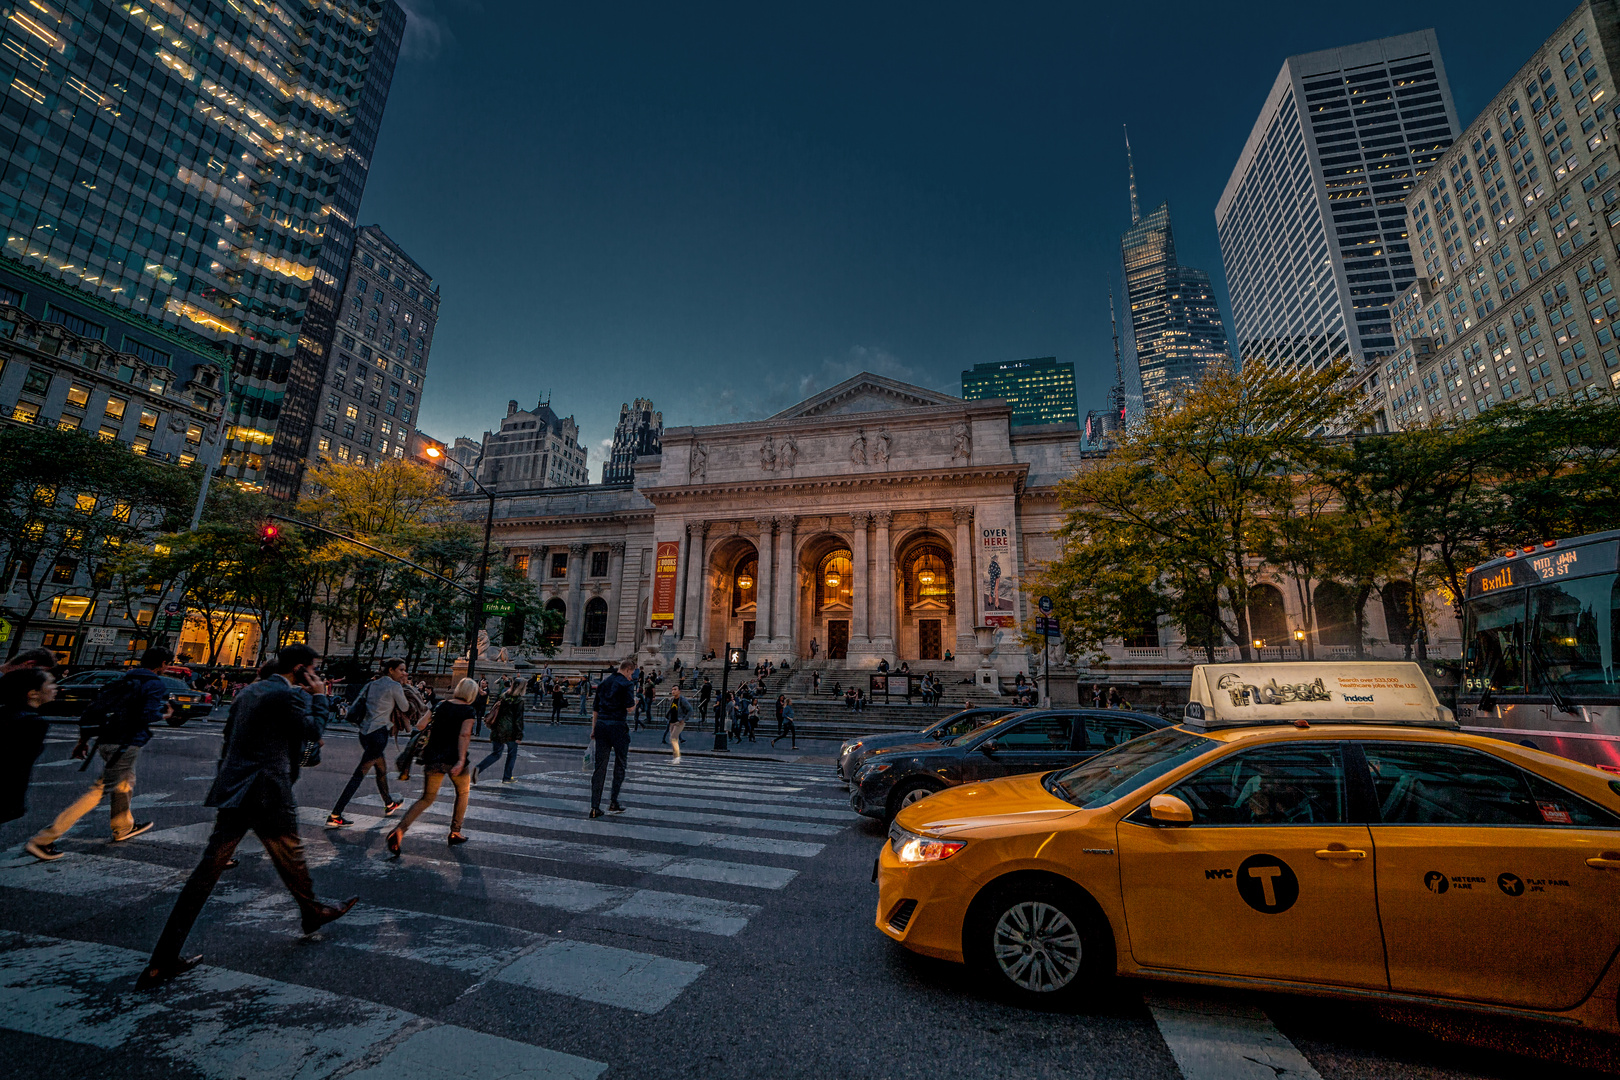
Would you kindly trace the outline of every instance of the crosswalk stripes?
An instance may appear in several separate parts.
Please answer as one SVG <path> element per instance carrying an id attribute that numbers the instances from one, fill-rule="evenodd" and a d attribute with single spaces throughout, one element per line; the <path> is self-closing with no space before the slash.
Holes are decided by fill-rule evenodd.
<path id="1" fill-rule="evenodd" d="M 659 926 L 717 941 L 736 936 L 762 908 L 754 901 L 786 887 L 799 873 L 790 864 L 819 855 L 823 843 L 791 837 L 811 834 L 823 839 L 855 822 L 822 770 L 790 765 L 760 768 L 738 761 L 682 773 L 676 784 L 651 768 L 634 769 L 624 791 L 633 813 L 592 821 L 584 817 L 586 775 L 567 770 L 526 774 L 518 784 L 475 787 L 468 817 L 476 850 L 491 851 L 501 865 L 480 864 L 470 876 L 466 847 L 449 857 L 427 839 L 450 815 L 451 799 L 442 797 L 407 840 L 404 859 L 388 860 L 380 838 L 399 819 L 355 812 L 341 842 L 324 830 L 305 828 L 307 856 L 318 872 L 408 879 L 410 887 L 390 894 L 424 898 L 403 908 L 365 902 L 324 938 L 332 945 L 411 961 L 489 983 L 511 985 L 650 1014 L 672 1003 L 706 968 L 690 959 L 627 950 L 493 922 L 414 909 L 432 895 L 476 901 L 465 913 L 476 917 L 483 902 L 523 905 L 596 921 L 596 925 Z M 126 904 L 175 893 L 189 871 L 142 861 L 121 847 L 69 838 L 70 859 L 0 868 L 0 887 Z M 279 887 L 232 884 L 227 877 L 205 919 L 276 935 L 296 933 L 297 913 Z M 145 841 L 199 850 L 212 826 L 203 820 L 149 833 Z M 523 1047 L 545 1059 L 532 1076 L 595 1076 L 600 1066 L 561 1055 L 562 1069 L 539 1048 Z M 660 889 L 587 880 L 593 868 L 665 877 L 673 888 Z M 399 1050 L 429 1056 L 444 1048 L 434 1026 L 400 1039 Z M 387 1063 L 396 1079 L 430 1075 L 390 1056 L 383 1062 L 361 1062 L 364 1077 Z M 682 891 L 682 880 L 734 893 L 724 899 Z M 285 1075 L 325 1076 L 332 1070 L 320 1063 L 289 1068 Z M 305 806 L 300 816 L 310 826 L 324 821 L 325 811 Z M 154 805 L 193 806 L 153 791 Z M 249 838 L 240 849 L 245 858 L 263 851 Z M 127 972 L 141 962 L 131 954 L 122 961 Z M 14 1027 L 6 1010 L 0 1007 L 0 1025 Z M 241 976 L 262 989 L 273 981 Z M 23 947 L 0 937 L 0 950 Z M 358 1066 L 347 1059 L 338 1068 L 346 1073 Z"/>

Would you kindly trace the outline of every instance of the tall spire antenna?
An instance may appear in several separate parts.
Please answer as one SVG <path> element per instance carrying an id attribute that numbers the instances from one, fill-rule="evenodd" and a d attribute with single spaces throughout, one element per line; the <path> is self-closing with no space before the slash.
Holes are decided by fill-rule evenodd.
<path id="1" fill-rule="evenodd" d="M 1129 173 L 1130 208 L 1133 225 L 1138 223 L 1140 219 L 1134 163 L 1128 136 L 1128 125 L 1124 125 L 1125 135 Z"/>

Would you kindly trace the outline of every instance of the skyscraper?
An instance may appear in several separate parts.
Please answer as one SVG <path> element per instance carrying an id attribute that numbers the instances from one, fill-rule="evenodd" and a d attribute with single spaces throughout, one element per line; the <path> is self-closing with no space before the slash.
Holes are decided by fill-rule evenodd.
<path id="1" fill-rule="evenodd" d="M 1087 449 L 1102 449 L 1111 445 L 1128 427 L 1127 399 L 1117 322 L 1114 306 L 1114 299 L 1110 291 L 1109 308 L 1115 367 L 1115 378 L 1109 392 L 1109 405 L 1105 410 L 1088 410 L 1084 428 L 1084 444 Z"/>
<path id="2" fill-rule="evenodd" d="M 634 463 L 637 456 L 661 453 L 662 413 L 655 411 L 652 400 L 639 398 L 633 402 L 621 405 L 621 414 L 614 434 L 609 460 L 603 463 L 601 483 L 606 484 L 626 484 L 634 481 Z"/>
<path id="3" fill-rule="evenodd" d="M 1319 367 L 1336 360 L 1367 361 L 1395 350 L 1389 306 L 1417 276 L 1409 243 L 1405 202 L 1416 180 L 1450 146 L 1459 125 L 1433 30 L 1424 31 L 1293 57 L 1284 62 L 1217 205 L 1216 216 L 1240 359 L 1282 368 Z"/>
<path id="4" fill-rule="evenodd" d="M 1133 352 L 1140 377 L 1144 408 L 1170 407 L 1181 390 L 1197 382 L 1210 365 L 1231 363 L 1224 325 L 1208 273 L 1178 264 L 1167 202 L 1145 217 L 1139 211 L 1134 166 L 1127 139 L 1132 227 L 1122 235 L 1121 246 Z"/>
<path id="5" fill-rule="evenodd" d="M 1058 363 L 1054 356 L 1016 361 L 983 363 L 961 374 L 963 398 L 967 400 L 998 398 L 1006 400 L 1012 407 L 1012 425 L 1078 424 L 1078 408 L 1073 363 Z"/>
<path id="6" fill-rule="evenodd" d="M 578 442 L 578 426 L 573 416 L 559 417 L 547 401 L 540 401 L 533 410 L 520 410 L 517 401 L 511 400 L 497 431 L 484 433 L 476 471 L 480 482 L 493 491 L 511 491 L 587 484 L 586 451 Z M 453 455 L 458 456 L 463 440 L 457 439 Z"/>
<path id="7" fill-rule="evenodd" d="M 439 307 L 438 288 L 431 277 L 376 225 L 362 226 L 348 267 L 332 359 L 320 390 L 321 418 L 305 453 L 310 465 L 324 459 L 361 463 L 409 453 Z"/>
<path id="8" fill-rule="evenodd" d="M 296 493 L 320 386 L 325 376 L 339 293 L 353 240 L 352 230 L 405 23 L 395 0 L 338 0 L 265 8 L 197 4 L 191 11 L 169 0 L 146 5 L 36 4 L 13 11 L 0 61 L 0 137 L 8 162 L 0 184 L 0 225 L 6 229 L 5 255 L 161 327 L 191 331 L 222 346 L 233 372 L 223 472 L 285 496 Z"/>

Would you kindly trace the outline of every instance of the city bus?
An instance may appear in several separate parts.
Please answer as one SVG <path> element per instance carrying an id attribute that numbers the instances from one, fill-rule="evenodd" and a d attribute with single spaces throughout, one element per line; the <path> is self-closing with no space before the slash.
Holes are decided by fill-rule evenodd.
<path id="1" fill-rule="evenodd" d="M 1517 548 L 1470 570 L 1464 602 L 1463 673 L 1457 701 L 1457 718 L 1465 730 L 1510 740 L 1620 774 L 1620 577 L 1617 573 L 1620 529 L 1566 540 L 1551 540 Z"/>

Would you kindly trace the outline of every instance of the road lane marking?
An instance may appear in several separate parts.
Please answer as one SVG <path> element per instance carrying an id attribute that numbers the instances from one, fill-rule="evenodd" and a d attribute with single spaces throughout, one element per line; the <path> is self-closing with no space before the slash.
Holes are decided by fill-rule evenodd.
<path id="1" fill-rule="evenodd" d="M 705 970 L 704 965 L 583 942 L 559 941 L 517 960 L 495 976 L 495 980 L 649 1014 L 660 1012 Z"/>
<path id="2" fill-rule="evenodd" d="M 728 802 L 721 804 L 697 791 L 674 794 L 654 793 L 659 789 L 627 783 L 622 792 L 640 805 L 680 807 L 720 810 L 787 818 L 808 818 L 852 824 L 860 817 L 849 809 L 846 801 L 842 809 L 755 802 Z M 582 793 L 589 790 L 589 779 L 555 780 L 545 784 L 512 784 L 510 788 L 555 794 L 561 788 L 572 794 L 572 789 L 579 788 Z M 479 786 L 477 793 L 503 799 L 510 797 L 503 788 Z"/>
<path id="3" fill-rule="evenodd" d="M 1242 1002 L 1207 999 L 1167 992 L 1144 995 L 1162 1036 L 1186 1080 L 1322 1080 L 1301 1052 L 1280 1032 L 1260 1008 Z"/>
<path id="4" fill-rule="evenodd" d="M 442 1025 L 415 1032 L 373 1066 L 348 1074 L 343 1080 L 460 1080 L 471 1075 L 496 1080 L 594 1080 L 607 1070 L 607 1064 L 537 1047 L 453 1025 Z"/>
<path id="5" fill-rule="evenodd" d="M 75 853 L 61 860 L 44 863 L 29 856 L 29 863 L 0 869 L 0 886 L 66 896 L 88 897 L 110 892 L 157 891 L 184 879 L 190 871 L 117 857 Z"/>
<path id="6" fill-rule="evenodd" d="M 784 832 L 804 835 L 827 836 L 835 835 L 854 822 L 836 825 L 819 822 L 799 822 L 768 818 L 741 819 L 727 814 L 701 813 L 671 809 L 647 809 L 635 804 L 627 791 L 624 798 L 633 802 L 618 819 L 632 821 L 646 820 L 663 821 L 686 825 L 704 825 L 725 828 L 744 828 L 756 831 Z M 562 798 L 512 794 L 505 792 L 487 792 L 474 788 L 471 794 L 480 804 L 514 806 L 543 810 L 555 810 L 580 814 L 589 809 L 589 799 L 583 791 L 578 798 Z"/>

